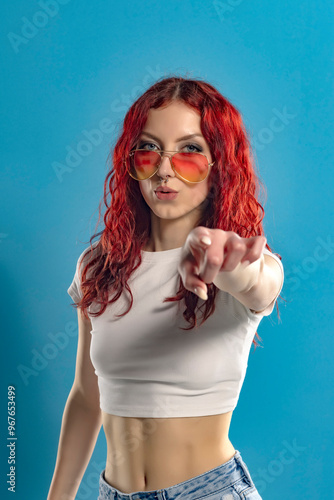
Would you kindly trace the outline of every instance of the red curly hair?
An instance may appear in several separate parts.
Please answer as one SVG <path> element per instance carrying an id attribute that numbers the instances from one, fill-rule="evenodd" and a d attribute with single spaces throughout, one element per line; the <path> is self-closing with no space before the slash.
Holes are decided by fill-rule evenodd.
<path id="1" fill-rule="evenodd" d="M 126 114 L 121 132 L 113 151 L 112 166 L 105 179 L 103 200 L 106 207 L 103 231 L 94 234 L 90 239 L 90 248 L 85 256 L 94 252 L 82 272 L 81 285 L 83 297 L 75 307 L 80 307 L 87 319 L 87 309 L 93 301 L 101 306 L 100 310 L 89 315 L 96 316 L 102 315 L 107 306 L 118 300 L 125 288 L 131 297 L 129 307 L 120 317 L 128 313 L 133 303 L 133 296 L 127 282 L 132 272 L 141 265 L 141 250 L 149 240 L 151 229 L 150 209 L 141 195 L 138 181 L 131 178 L 127 171 L 128 154 L 135 147 L 148 117 L 149 110 L 165 106 L 174 101 L 180 101 L 197 111 L 201 117 L 201 131 L 209 146 L 214 164 L 210 172 L 211 188 L 209 194 L 203 204 L 202 215 L 197 225 L 236 232 L 241 237 L 250 237 L 264 234 L 262 223 L 265 211 L 258 200 L 260 187 L 267 193 L 255 170 L 255 163 L 250 144 L 240 112 L 210 84 L 203 81 L 174 76 L 158 80 L 134 102 Z M 215 299 L 218 289 L 213 283 L 208 285 L 208 299 L 201 307 L 197 307 L 198 297 L 184 287 L 179 276 L 179 288 L 176 296 L 167 298 L 163 302 L 170 302 L 184 300 L 185 308 L 183 315 L 190 325 L 186 331 L 197 326 L 197 311 L 201 309 L 202 323 L 215 311 Z M 93 249 L 92 241 L 97 235 L 101 237 Z M 112 283 L 113 296 L 108 299 Z M 101 215 L 101 201 L 99 207 L 99 222 Z M 87 274 L 89 267 L 91 272 L 88 279 Z M 111 198 L 109 203 L 107 199 L 109 193 Z M 253 344 L 258 346 L 254 337 Z M 256 336 L 261 339 L 256 331 Z"/>

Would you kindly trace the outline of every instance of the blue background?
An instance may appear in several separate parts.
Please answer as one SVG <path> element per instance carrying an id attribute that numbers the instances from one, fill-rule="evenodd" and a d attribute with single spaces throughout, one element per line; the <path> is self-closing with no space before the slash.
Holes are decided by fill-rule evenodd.
<path id="1" fill-rule="evenodd" d="M 53 11 L 41 16 L 43 2 L 24 1 L 3 4 L 0 52 L 4 62 L 2 84 L 1 212 L 0 241 L 2 268 L 2 407 L 1 498 L 12 498 L 5 483 L 8 470 L 6 440 L 7 385 L 15 385 L 17 398 L 16 498 L 46 499 L 53 473 L 64 406 L 74 378 L 77 335 L 70 334 L 77 321 L 67 291 L 74 274 L 76 260 L 93 234 L 107 168 L 107 155 L 115 141 L 129 105 L 158 78 L 172 74 L 208 80 L 241 111 L 256 152 L 261 177 L 267 188 L 264 227 L 269 246 L 283 257 L 285 283 L 279 303 L 281 322 L 275 311 L 261 322 L 259 329 L 263 347 L 251 350 L 247 375 L 231 424 L 230 439 L 235 448 L 239 449 L 264 500 L 328 498 L 332 493 L 333 453 L 333 354 L 334 350 L 333 311 L 333 103 L 333 3 L 321 1 L 181 1 L 77 2 L 73 0 L 53 2 Z M 105 465 L 106 445 L 102 429 L 76 498 L 97 499 L 99 473 Z M 81 142 L 89 131 L 99 128 L 102 122 L 109 125 L 100 142 L 84 151 Z M 41 355 L 39 369 L 25 378 L 22 374 L 22 365 L 31 370 L 35 353 Z M 64 331 L 68 342 L 64 348 L 55 348 L 51 336 Z M 66 162 L 67 154 L 79 150 L 75 166 Z"/>

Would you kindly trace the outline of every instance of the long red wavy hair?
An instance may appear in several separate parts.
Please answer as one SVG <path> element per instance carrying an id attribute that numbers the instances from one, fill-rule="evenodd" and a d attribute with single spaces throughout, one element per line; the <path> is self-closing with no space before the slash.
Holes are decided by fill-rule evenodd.
<path id="1" fill-rule="evenodd" d="M 90 238 L 90 247 L 84 257 L 92 252 L 92 256 L 82 270 L 81 280 L 82 300 L 73 306 L 81 308 L 86 318 L 88 318 L 87 309 L 93 302 L 101 306 L 99 311 L 89 313 L 94 317 L 103 314 L 107 306 L 118 300 L 125 288 L 129 292 L 130 304 L 127 310 L 118 316 L 123 316 L 129 312 L 133 303 L 133 297 L 127 281 L 132 273 L 141 263 L 141 250 L 149 240 L 151 228 L 150 209 L 144 200 L 139 188 L 139 183 L 130 177 L 127 171 L 128 154 L 135 146 L 148 117 L 149 109 L 165 106 L 175 100 L 180 101 L 196 110 L 201 115 L 201 131 L 209 146 L 214 164 L 210 173 L 212 184 L 209 194 L 203 204 L 202 216 L 197 225 L 236 232 L 240 237 L 250 237 L 264 234 L 262 223 L 265 211 L 258 200 L 261 187 L 266 195 L 264 186 L 257 174 L 250 143 L 240 112 L 219 92 L 211 84 L 198 80 L 174 76 L 158 80 L 135 101 L 126 114 L 121 132 L 113 151 L 112 164 L 104 183 L 104 194 L 103 199 L 106 209 L 104 216 L 104 229 Z M 163 301 L 168 302 L 184 300 L 185 308 L 183 314 L 190 326 L 183 330 L 189 330 L 197 326 L 197 312 L 201 311 L 202 323 L 215 311 L 215 299 L 218 289 L 213 283 L 208 285 L 208 300 L 198 308 L 198 297 L 184 288 L 180 277 L 178 294 Z M 92 245 L 92 240 L 99 235 L 99 240 Z M 99 223 L 101 215 L 101 201 L 99 207 Z M 256 348 L 258 344 L 254 336 L 253 342 Z M 111 288 L 114 294 L 109 298 Z M 255 336 L 262 340 L 256 331 Z M 276 302 L 277 311 L 279 317 L 279 310 Z"/>

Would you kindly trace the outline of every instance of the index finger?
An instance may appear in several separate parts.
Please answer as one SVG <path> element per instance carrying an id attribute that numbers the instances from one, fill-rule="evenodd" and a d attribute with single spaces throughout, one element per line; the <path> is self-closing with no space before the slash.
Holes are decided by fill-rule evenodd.
<path id="1" fill-rule="evenodd" d="M 195 228 L 191 234 L 188 241 L 189 249 L 194 257 L 198 265 L 198 274 L 205 261 L 206 251 L 211 246 L 212 241 L 207 231 L 207 227 L 202 229 L 206 229 L 204 232 L 201 228 Z"/>

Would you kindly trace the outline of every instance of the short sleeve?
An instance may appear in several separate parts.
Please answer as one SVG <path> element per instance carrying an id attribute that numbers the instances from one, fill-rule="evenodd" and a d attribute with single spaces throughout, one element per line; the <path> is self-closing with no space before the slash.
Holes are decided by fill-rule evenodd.
<path id="1" fill-rule="evenodd" d="M 81 288 L 81 273 L 88 261 L 89 260 L 84 258 L 85 254 L 90 255 L 90 245 L 81 253 L 77 261 L 75 273 L 72 282 L 67 291 L 67 292 L 76 304 L 81 300 L 83 296 Z M 97 245 L 98 241 L 93 244 L 93 249 Z"/>
<path id="2" fill-rule="evenodd" d="M 279 266 L 281 270 L 281 284 L 279 290 L 274 299 L 264 310 L 257 312 L 248 309 L 249 313 L 252 317 L 256 318 L 264 316 L 269 316 L 272 312 L 274 308 L 277 299 L 280 294 L 283 287 L 284 279 L 284 272 L 283 265 L 281 261 L 277 255 L 271 252 L 266 248 L 264 248 L 263 253 L 270 255 L 271 257 L 275 259 Z"/>
<path id="3" fill-rule="evenodd" d="M 76 304 L 80 301 L 82 297 L 82 293 L 80 287 L 81 281 L 80 283 L 79 272 L 79 268 L 78 270 L 79 265 L 79 261 L 78 260 L 76 267 L 75 275 L 71 284 L 67 291 L 67 292 Z"/>

